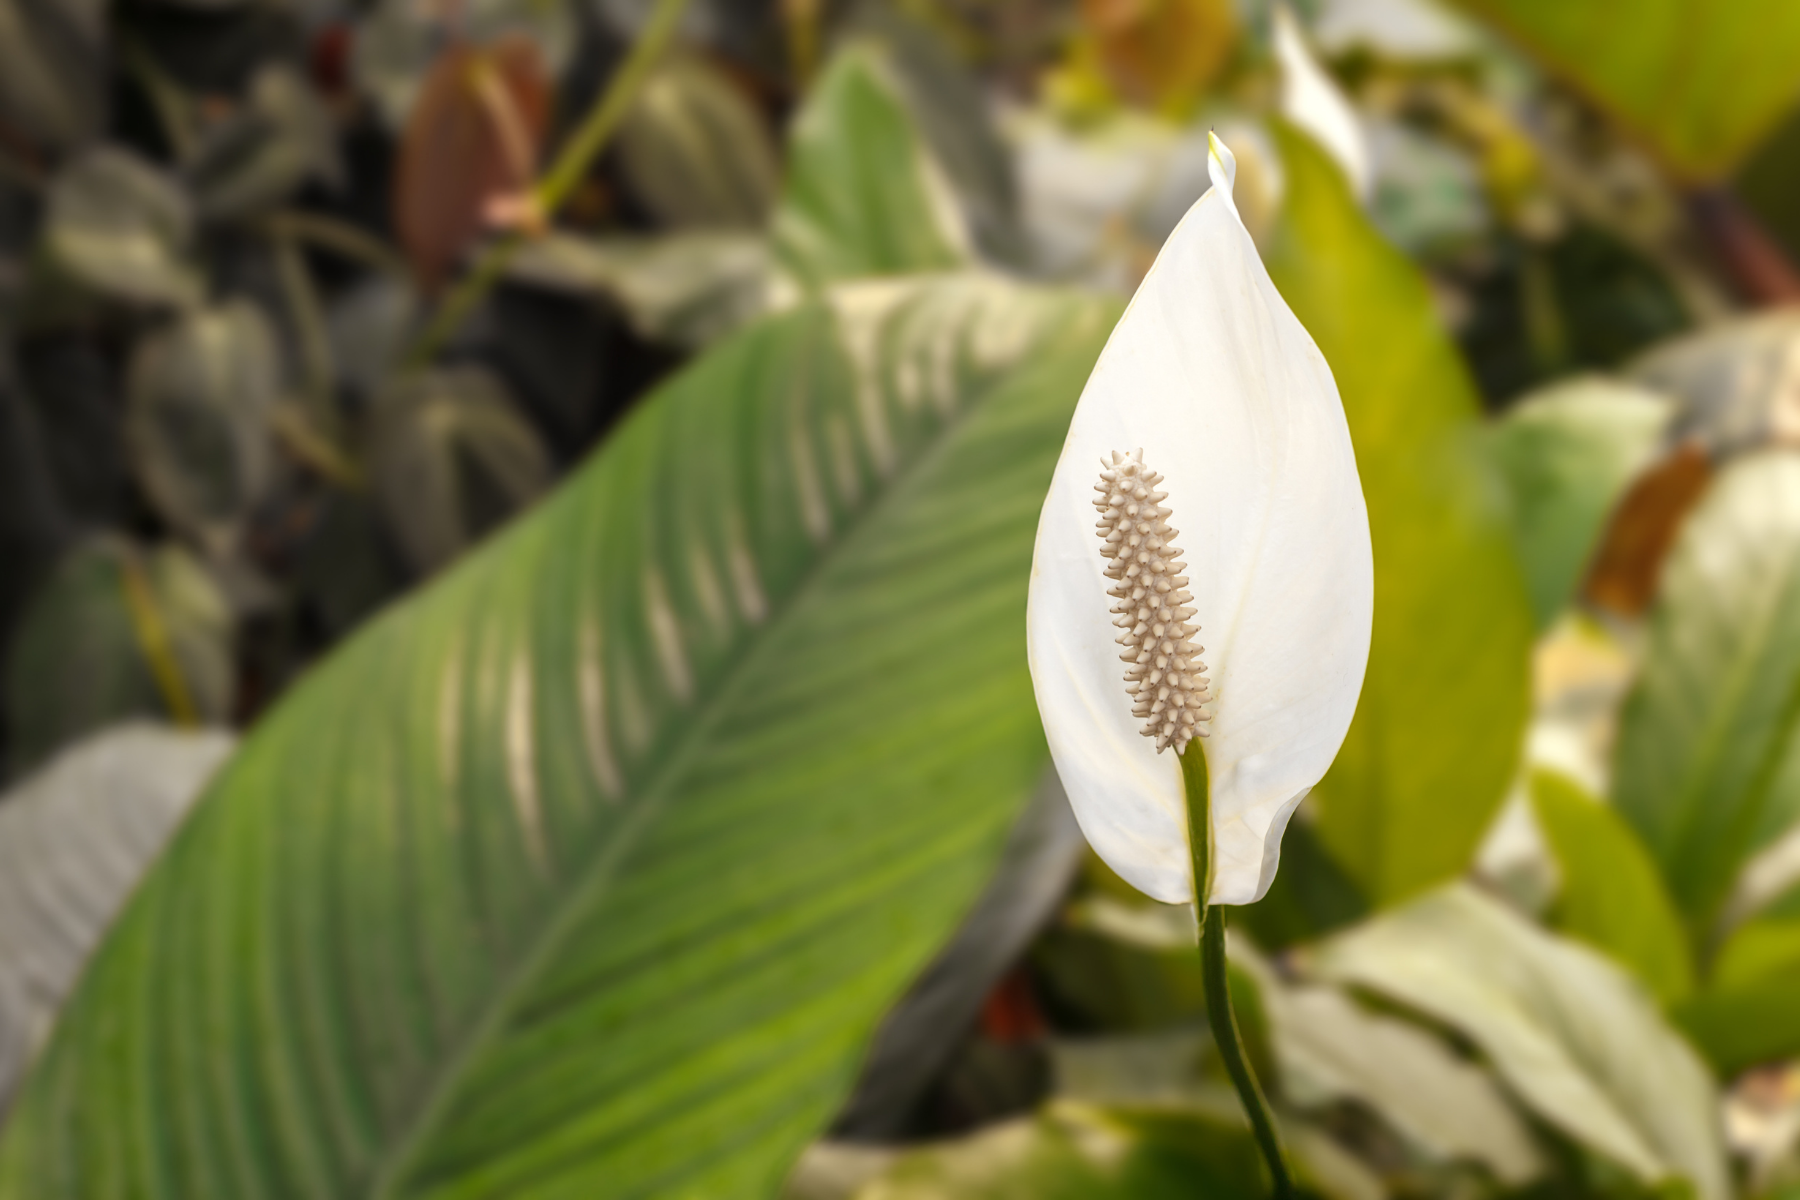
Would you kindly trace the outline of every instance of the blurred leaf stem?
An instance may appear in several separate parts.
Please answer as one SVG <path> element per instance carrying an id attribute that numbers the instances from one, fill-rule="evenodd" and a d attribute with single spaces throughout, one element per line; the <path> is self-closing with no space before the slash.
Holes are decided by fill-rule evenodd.
<path id="1" fill-rule="evenodd" d="M 1197 743 L 1179 756 L 1185 787 L 1203 987 L 1207 1017 L 1215 1043 L 1250 1124 L 1255 1139 L 1269 1169 L 1274 1200 L 1289 1200 L 1297 1194 L 1268 1102 L 1249 1061 L 1231 1001 L 1222 906 L 1207 903 L 1212 881 L 1212 844 L 1209 778 L 1205 758 Z"/>
<path id="2" fill-rule="evenodd" d="M 284 299 L 297 336 L 309 410 L 329 433 L 335 434 L 337 422 L 332 407 L 335 367 L 318 294 L 305 265 L 297 239 L 290 233 L 277 232 L 274 238 L 277 272 Z"/>
<path id="3" fill-rule="evenodd" d="M 783 0 L 781 8 L 786 35 L 789 64 L 797 91 L 803 91 L 810 82 L 817 68 L 819 43 L 820 0 Z"/>
<path id="4" fill-rule="evenodd" d="M 590 166 L 621 123 L 646 78 L 672 38 L 688 0 L 657 0 L 631 51 L 591 107 L 550 168 L 530 190 L 531 207 L 540 222 L 547 224 L 585 176 Z M 402 371 L 415 370 L 432 359 L 501 276 L 529 234 L 514 231 L 491 244 L 464 278 L 443 298 L 422 334 L 413 342 L 400 364 Z"/>
<path id="5" fill-rule="evenodd" d="M 410 276 L 404 259 L 385 243 L 354 225 L 317 212 L 287 210 L 273 213 L 264 218 L 265 229 L 273 236 L 303 242 L 341 257 L 402 278 Z"/>
<path id="6" fill-rule="evenodd" d="M 167 706 L 173 723 L 180 728 L 192 728 L 198 725 L 197 710 L 175 655 L 167 627 L 158 608 L 155 595 L 142 565 L 129 551 L 121 559 L 121 582 L 132 629 L 157 688 Z"/>
<path id="7" fill-rule="evenodd" d="M 124 40 L 121 50 L 129 74 L 142 90 L 155 114 L 173 157 L 178 162 L 185 162 L 192 156 L 198 139 L 192 102 L 177 83 L 138 40 L 129 38 Z"/>

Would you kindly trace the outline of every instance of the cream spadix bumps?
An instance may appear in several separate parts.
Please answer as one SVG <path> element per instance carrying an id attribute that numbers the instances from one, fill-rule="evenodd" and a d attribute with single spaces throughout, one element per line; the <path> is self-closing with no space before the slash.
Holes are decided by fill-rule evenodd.
<path id="1" fill-rule="evenodd" d="M 1134 697 L 1133 716 L 1147 720 L 1141 732 L 1154 739 L 1159 752 L 1172 747 L 1180 753 L 1194 736 L 1206 736 L 1204 704 L 1209 695 L 1201 647 L 1194 643 L 1193 610 L 1175 534 L 1167 522 L 1171 510 L 1160 506 L 1167 494 L 1154 489 L 1162 477 L 1146 469 L 1140 449 L 1127 456 L 1114 452 L 1111 463 L 1103 463 L 1094 504 L 1102 515 L 1097 523 L 1103 555 L 1110 560 L 1103 573 L 1116 584 L 1107 591 L 1113 598 L 1114 625 L 1124 631 L 1115 639 L 1124 649 L 1126 691 Z"/>
<path id="2" fill-rule="evenodd" d="M 1373 606 L 1373 572 L 1367 517 L 1344 413 L 1326 361 L 1275 289 L 1232 202 L 1234 162 L 1216 137 L 1208 169 L 1213 185 L 1171 235 L 1108 341 L 1080 399 L 1040 518 L 1027 612 L 1030 666 L 1051 752 L 1083 831 L 1112 869 L 1155 899 L 1182 903 L 1195 895 L 1180 754 L 1204 753 L 1210 783 L 1211 903 L 1249 903 L 1261 897 L 1274 877 L 1282 834 L 1293 811 L 1330 765 L 1349 727 L 1366 667 Z M 1137 484 L 1124 505 L 1112 504 L 1128 465 Z M 1140 538 L 1130 563 L 1119 565 L 1127 537 Z M 1096 529 L 1096 483 L 1109 487 Z"/>

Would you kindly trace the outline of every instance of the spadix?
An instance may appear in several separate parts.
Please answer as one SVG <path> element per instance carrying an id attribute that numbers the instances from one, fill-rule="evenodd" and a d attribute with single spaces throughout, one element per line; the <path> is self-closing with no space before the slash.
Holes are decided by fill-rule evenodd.
<path id="1" fill-rule="evenodd" d="M 1367 659 L 1373 606 L 1373 569 L 1367 517 L 1344 413 L 1326 361 L 1274 287 L 1233 204 L 1231 152 L 1214 137 L 1209 171 L 1213 185 L 1171 235 L 1107 343 L 1080 399 L 1040 519 L 1030 587 L 1028 637 L 1032 677 L 1052 755 L 1084 832 L 1103 859 L 1125 879 L 1157 900 L 1182 903 L 1195 897 L 1180 754 L 1204 754 L 1211 786 L 1211 903 L 1249 903 L 1261 897 L 1274 877 L 1282 834 L 1295 808 L 1332 763 L 1354 713 Z"/>

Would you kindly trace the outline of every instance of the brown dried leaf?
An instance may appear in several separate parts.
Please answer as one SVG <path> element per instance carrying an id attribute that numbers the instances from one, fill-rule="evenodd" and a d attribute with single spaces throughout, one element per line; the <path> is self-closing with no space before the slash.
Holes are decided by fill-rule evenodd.
<path id="1" fill-rule="evenodd" d="M 421 87 L 403 135 L 394 196 L 394 217 L 399 237 L 424 289 L 434 290 L 460 255 L 488 224 L 495 200 L 516 196 L 531 185 L 547 128 L 551 98 L 550 83 L 537 46 L 522 34 L 504 35 L 486 47 L 452 44 L 438 59 Z"/>
<path id="2" fill-rule="evenodd" d="M 1623 617 L 1640 617 L 1656 593 L 1662 563 L 1685 516 L 1703 494 L 1713 475 L 1712 460 L 1700 446 L 1686 441 L 1659 464 L 1641 475 L 1615 508 L 1583 589 L 1587 603 Z"/>

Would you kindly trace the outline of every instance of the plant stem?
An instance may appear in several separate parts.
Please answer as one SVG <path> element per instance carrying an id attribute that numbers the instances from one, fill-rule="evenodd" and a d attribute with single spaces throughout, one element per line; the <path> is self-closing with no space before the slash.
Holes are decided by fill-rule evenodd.
<path id="1" fill-rule="evenodd" d="M 1231 1003 L 1228 985 L 1224 920 L 1221 906 L 1210 905 L 1202 922 L 1201 951 L 1205 1000 L 1214 1039 L 1251 1124 L 1253 1134 L 1269 1168 L 1273 1182 L 1273 1195 L 1280 1200 L 1287 1200 L 1296 1194 L 1269 1105 L 1249 1062 Z"/>
<path id="2" fill-rule="evenodd" d="M 535 184 L 531 193 L 532 206 L 542 222 L 547 224 L 585 176 L 592 163 L 622 121 L 646 78 L 673 36 L 687 0 L 657 0 L 626 60 L 621 64 L 563 148 L 552 167 Z M 403 369 L 418 368 L 432 359 L 503 274 L 526 237 L 514 232 L 491 243 L 471 270 L 441 302 L 428 326 L 405 355 Z"/>
<path id="3" fill-rule="evenodd" d="M 127 549 L 120 561 L 122 586 L 131 627 L 154 682 L 168 709 L 171 720 L 178 728 L 196 728 L 199 723 L 198 714 L 174 651 L 171 638 L 146 571 L 132 550 Z"/>
<path id="4" fill-rule="evenodd" d="M 1212 851 L 1209 780 L 1204 755 L 1196 741 L 1180 757 L 1186 797 L 1200 939 L 1204 999 L 1213 1038 L 1250 1123 L 1254 1137 L 1269 1168 L 1276 1200 L 1290 1200 L 1296 1193 L 1270 1108 L 1248 1059 L 1230 999 L 1223 908 L 1206 902 L 1212 879 Z"/>
<path id="5" fill-rule="evenodd" d="M 297 239 L 346 259 L 401 278 L 407 278 L 410 274 L 407 262 L 384 242 L 354 225 L 323 214 L 301 210 L 283 210 L 264 217 L 264 226 L 271 236 Z"/>

